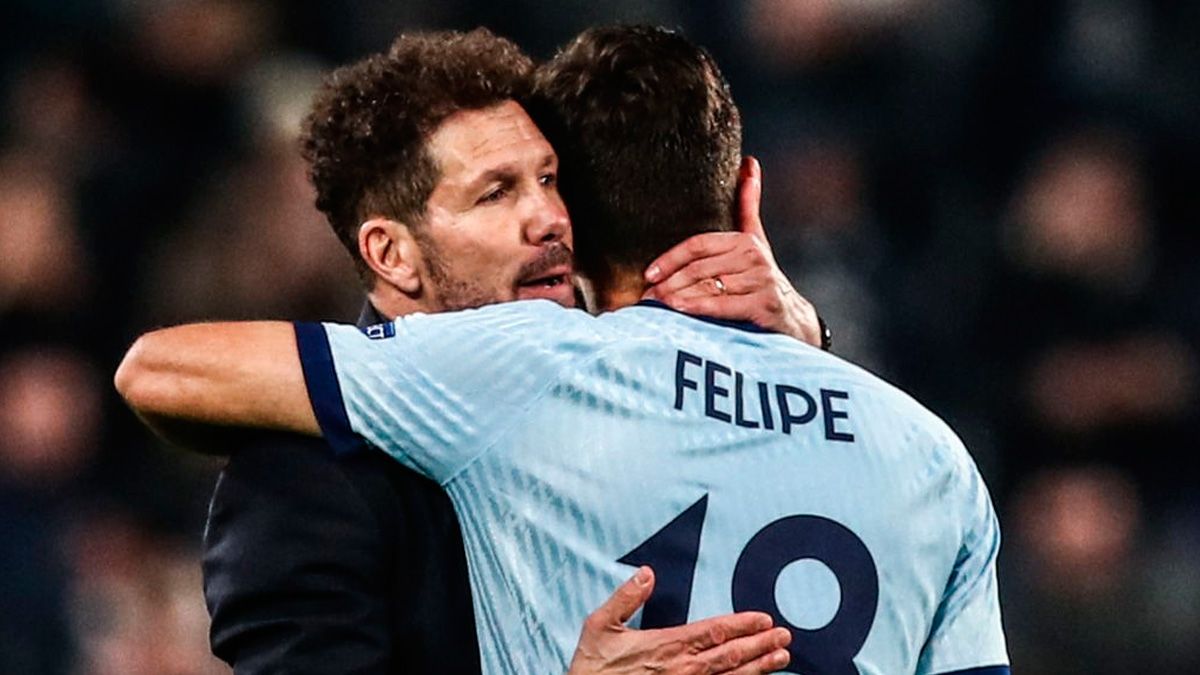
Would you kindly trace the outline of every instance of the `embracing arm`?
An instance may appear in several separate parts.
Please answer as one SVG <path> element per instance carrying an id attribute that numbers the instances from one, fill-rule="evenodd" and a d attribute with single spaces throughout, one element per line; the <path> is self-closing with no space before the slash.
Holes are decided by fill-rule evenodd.
<path id="1" fill-rule="evenodd" d="M 114 378 L 115 386 L 129 405 L 151 426 L 170 440 L 179 441 L 177 422 L 230 426 L 252 426 L 318 435 L 320 431 L 306 390 L 293 327 L 289 322 L 250 322 L 191 324 L 153 331 L 139 338 L 127 352 Z"/>

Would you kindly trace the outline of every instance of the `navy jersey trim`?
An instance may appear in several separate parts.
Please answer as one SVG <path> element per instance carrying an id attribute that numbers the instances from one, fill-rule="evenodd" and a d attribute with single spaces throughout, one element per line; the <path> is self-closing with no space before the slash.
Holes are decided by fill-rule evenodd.
<path id="1" fill-rule="evenodd" d="M 753 333 L 759 333 L 764 334 L 773 332 L 749 322 L 725 320 L 706 316 L 689 314 L 675 309 L 657 300 L 644 299 L 635 304 L 638 306 L 664 309 L 678 313 L 703 322 L 722 326 Z"/>
<path id="2" fill-rule="evenodd" d="M 333 450 L 336 457 L 356 452 L 366 447 L 366 442 L 352 430 L 337 377 L 327 333 L 321 323 L 307 322 L 295 322 L 294 327 L 302 369 L 309 397 L 322 434 Z"/>
<path id="3" fill-rule="evenodd" d="M 994 666 L 980 667 L 939 673 L 938 675 L 1011 675 L 1010 666 L 1004 665 L 996 665 Z"/>

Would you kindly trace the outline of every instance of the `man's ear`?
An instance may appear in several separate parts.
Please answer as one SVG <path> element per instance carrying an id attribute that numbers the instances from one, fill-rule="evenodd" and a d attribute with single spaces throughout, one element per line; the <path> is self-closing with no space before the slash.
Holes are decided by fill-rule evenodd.
<path id="1" fill-rule="evenodd" d="M 418 295 L 422 288 L 421 270 L 422 262 L 420 248 L 407 225 L 387 218 L 375 217 L 361 224 L 358 234 L 359 251 L 362 258 L 378 277 L 407 295 Z"/>

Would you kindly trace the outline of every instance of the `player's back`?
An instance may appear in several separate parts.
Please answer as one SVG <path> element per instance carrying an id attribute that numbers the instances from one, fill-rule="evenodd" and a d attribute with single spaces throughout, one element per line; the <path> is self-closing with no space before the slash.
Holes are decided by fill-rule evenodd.
<path id="1" fill-rule="evenodd" d="M 659 581 L 640 619 L 643 628 L 671 625 L 737 610 L 762 609 L 793 630 L 792 671 L 803 673 L 941 673 L 1007 663 L 995 600 L 994 559 L 999 539 L 987 494 L 968 455 L 948 427 L 905 394 L 851 364 L 782 336 L 697 319 L 655 306 L 635 306 L 597 318 L 541 306 L 483 311 L 501 343 L 523 331 L 522 314 L 548 313 L 536 349 L 511 355 L 511 375 L 499 365 L 476 392 L 456 391 L 458 397 L 508 394 L 520 401 L 464 402 L 458 423 L 474 426 L 485 438 L 447 467 L 426 466 L 440 478 L 456 503 L 468 550 L 484 666 L 490 672 L 547 672 L 567 663 L 581 620 L 638 564 L 652 565 Z M 463 354 L 479 365 L 455 364 L 465 371 L 489 369 L 487 354 Z M 410 433 L 408 443 L 441 445 Z"/>

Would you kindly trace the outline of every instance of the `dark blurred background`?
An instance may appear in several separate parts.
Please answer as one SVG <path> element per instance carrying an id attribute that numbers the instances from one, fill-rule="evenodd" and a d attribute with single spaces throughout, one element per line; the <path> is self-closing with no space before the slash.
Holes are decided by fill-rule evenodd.
<path id="1" fill-rule="evenodd" d="M 297 126 L 316 81 L 328 68 L 383 48 L 403 29 L 488 26 L 543 58 L 588 24 L 639 21 L 680 27 L 716 55 L 744 112 L 746 150 L 764 163 L 767 226 L 782 265 L 835 329 L 837 350 L 911 392 L 959 430 L 990 483 L 1005 532 L 1000 587 L 1016 673 L 1200 673 L 1200 506 L 1198 392 L 1200 388 L 1200 118 L 1200 3 L 1151 0 L 765 0 L 710 2 L 676 0 L 508 1 L 5 0 L 0 11 L 0 673 L 225 673 L 209 654 L 197 555 L 216 462 L 157 445 L 116 398 L 109 381 L 123 350 L 139 332 L 167 323 L 210 318 L 354 318 L 361 302 L 351 266 L 317 211 L 296 148 Z"/>

